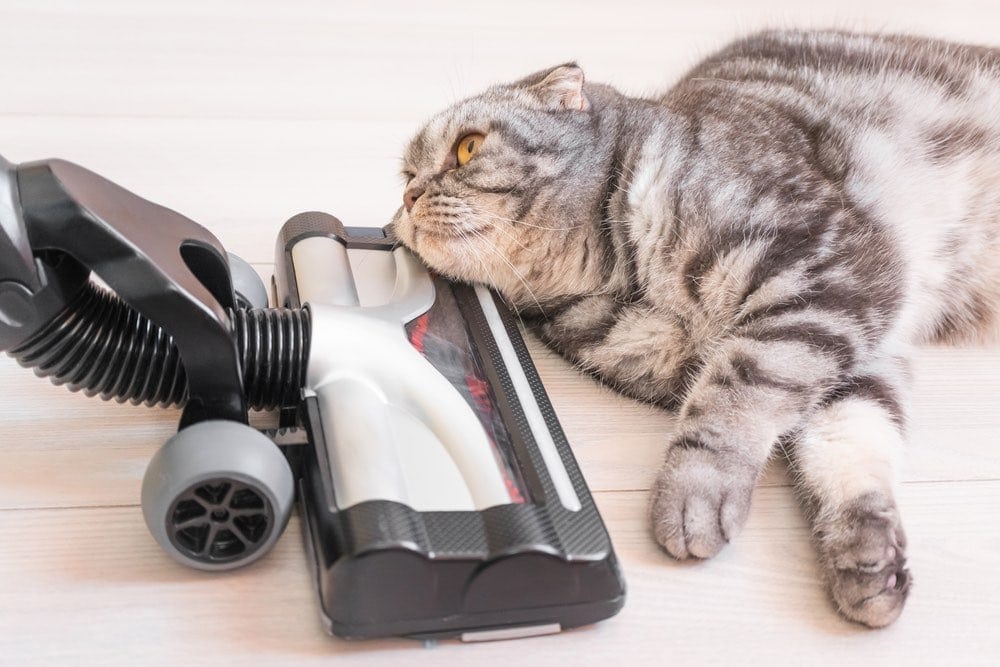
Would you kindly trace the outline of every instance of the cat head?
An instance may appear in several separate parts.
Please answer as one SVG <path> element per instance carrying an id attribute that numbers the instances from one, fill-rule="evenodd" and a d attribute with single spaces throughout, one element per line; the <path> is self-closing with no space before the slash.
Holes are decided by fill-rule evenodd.
<path id="1" fill-rule="evenodd" d="M 576 246 L 582 248 L 581 232 L 598 212 L 594 205 L 608 176 L 601 169 L 604 153 L 595 116 L 600 110 L 603 87 L 585 85 L 583 71 L 573 63 L 538 72 L 515 83 L 495 86 L 480 94 L 458 103 L 433 117 L 410 142 L 403 157 L 404 201 L 394 220 L 396 236 L 425 260 L 435 270 L 454 279 L 493 285 L 515 303 L 565 293 L 573 279 Z"/>

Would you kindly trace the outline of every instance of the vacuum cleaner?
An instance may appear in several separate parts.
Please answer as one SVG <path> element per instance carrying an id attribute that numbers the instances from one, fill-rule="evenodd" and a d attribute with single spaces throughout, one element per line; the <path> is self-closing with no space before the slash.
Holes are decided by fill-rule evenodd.
<path id="1" fill-rule="evenodd" d="M 150 202 L 77 165 L 56 159 L 14 165 L 0 157 L 0 347 L 25 367 L 74 391 L 135 404 L 182 407 L 178 432 L 154 454 L 143 479 L 141 505 L 149 532 L 166 553 L 181 564 L 204 570 L 228 570 L 262 558 L 279 538 L 296 503 L 323 619 L 329 632 L 348 639 L 394 636 L 480 640 L 545 634 L 596 622 L 618 613 L 624 602 L 625 584 L 610 539 L 520 336 L 517 321 L 498 296 L 483 286 L 453 283 L 429 271 L 383 227 L 348 228 L 332 215 L 312 211 L 289 218 L 277 236 L 274 276 L 269 291 L 248 263 L 228 253 L 209 231 L 172 210 Z M 277 428 L 254 429 L 250 418 L 257 410 L 277 413 Z"/>

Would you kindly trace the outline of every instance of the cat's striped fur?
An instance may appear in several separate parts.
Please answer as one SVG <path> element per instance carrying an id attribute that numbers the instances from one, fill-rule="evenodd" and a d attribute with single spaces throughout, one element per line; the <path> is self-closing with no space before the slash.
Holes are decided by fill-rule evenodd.
<path id="1" fill-rule="evenodd" d="M 585 83 L 580 68 L 567 64 L 465 100 L 431 120 L 410 144 L 404 159 L 408 198 L 396 219 L 396 235 L 439 271 L 458 279 L 490 283 L 501 291 L 555 349 L 628 395 L 680 410 L 679 428 L 666 444 L 666 460 L 653 489 L 651 515 L 654 538 L 674 557 L 711 557 L 739 531 L 747 516 L 752 490 L 769 456 L 780 446 L 788 452 L 833 598 L 843 615 L 874 627 L 891 623 L 901 611 L 912 580 L 905 566 L 905 539 L 893 497 L 893 464 L 905 437 L 909 346 L 922 341 L 986 337 L 997 329 L 1000 280 L 1000 51 L 909 37 L 822 32 L 769 32 L 738 41 L 700 64 L 660 99 L 631 99 L 604 85 Z M 463 167 L 454 162 L 454 142 L 472 130 L 486 136 L 479 153 Z"/>

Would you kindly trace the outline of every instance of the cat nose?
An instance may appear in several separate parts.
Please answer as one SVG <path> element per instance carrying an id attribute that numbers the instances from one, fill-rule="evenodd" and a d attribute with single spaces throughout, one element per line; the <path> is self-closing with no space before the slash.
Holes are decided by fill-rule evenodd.
<path id="1" fill-rule="evenodd" d="M 425 189 L 422 187 L 418 187 L 414 186 L 406 190 L 403 197 L 404 206 L 408 213 L 411 210 L 417 199 L 424 193 Z"/>

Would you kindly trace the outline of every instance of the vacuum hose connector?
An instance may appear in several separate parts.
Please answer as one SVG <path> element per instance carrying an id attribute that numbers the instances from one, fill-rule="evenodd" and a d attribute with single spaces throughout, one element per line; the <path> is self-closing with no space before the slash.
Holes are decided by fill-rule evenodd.
<path id="1" fill-rule="evenodd" d="M 34 369 L 37 376 L 50 378 L 53 383 L 105 399 L 164 407 L 184 405 L 188 394 L 185 372 L 179 352 L 171 337 L 162 327 L 140 314 L 112 292 L 90 283 L 85 286 L 61 313 L 26 341 L 9 352 L 22 366 Z M 231 331 L 240 356 L 246 400 L 249 407 L 262 410 L 297 404 L 305 380 L 309 347 L 310 323 L 308 309 L 236 309 L 229 311 Z"/>

